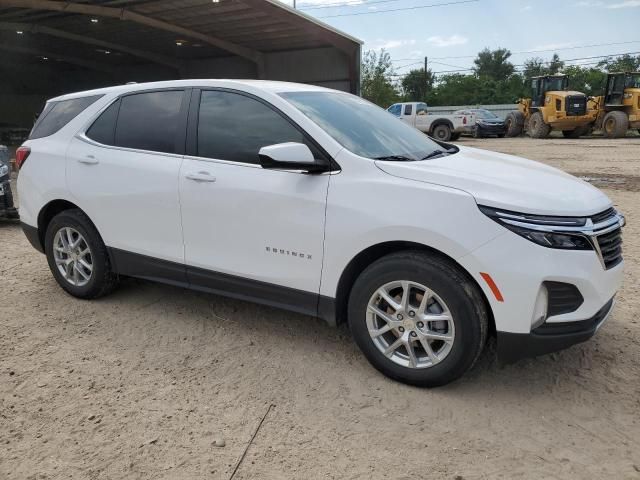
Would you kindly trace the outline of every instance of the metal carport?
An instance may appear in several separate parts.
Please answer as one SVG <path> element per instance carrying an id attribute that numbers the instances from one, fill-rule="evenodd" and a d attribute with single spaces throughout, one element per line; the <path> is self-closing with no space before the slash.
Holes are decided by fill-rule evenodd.
<path id="1" fill-rule="evenodd" d="M 46 98 L 68 92 L 133 81 L 137 82 L 178 78 L 256 78 L 310 83 L 358 93 L 361 42 L 275 0 L 97 0 L 83 1 L 31 0 L 0 0 L 0 128 L 29 128 Z"/>

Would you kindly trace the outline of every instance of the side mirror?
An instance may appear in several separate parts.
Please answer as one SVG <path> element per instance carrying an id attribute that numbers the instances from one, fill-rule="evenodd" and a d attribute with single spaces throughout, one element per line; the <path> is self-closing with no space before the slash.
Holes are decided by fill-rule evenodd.
<path id="1" fill-rule="evenodd" d="M 288 142 L 262 147 L 259 151 L 259 156 L 261 167 L 267 169 L 290 170 L 300 170 L 311 173 L 316 173 L 323 172 L 327 170 L 326 164 L 316 161 L 311 151 L 307 145 L 300 143 L 292 142 Z"/>

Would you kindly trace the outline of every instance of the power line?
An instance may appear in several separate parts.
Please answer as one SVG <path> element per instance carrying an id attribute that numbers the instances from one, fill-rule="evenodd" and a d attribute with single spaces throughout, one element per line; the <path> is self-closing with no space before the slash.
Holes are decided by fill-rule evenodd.
<path id="1" fill-rule="evenodd" d="M 626 55 L 640 55 L 640 50 L 635 52 L 627 52 L 596 56 L 592 56 L 569 59 L 561 60 L 563 63 L 600 58 L 620 57 Z M 474 71 L 474 68 L 465 68 L 463 69 L 439 71 L 431 72 L 434 74 L 461 73 Z M 394 74 L 390 76 L 402 78 L 408 75 L 408 73 L 404 73 L 400 74 Z M 589 62 L 578 64 L 576 65 L 591 65 L 600 63 L 600 61 Z M 524 68 L 526 64 L 513 65 L 516 70 Z M 553 62 L 552 60 L 548 61 L 543 61 L 542 64 L 549 64 Z M 415 62 L 414 64 L 406 65 L 407 66 L 414 65 L 422 62 Z"/>
<path id="2" fill-rule="evenodd" d="M 451 2 L 425 5 L 399 8 L 395 9 L 379 10 L 363 12 L 347 13 L 316 17 L 320 19 L 329 18 L 350 16 L 369 15 L 374 14 L 395 12 L 402 11 L 413 10 L 436 7 L 455 5 L 462 4 L 475 3 L 481 0 L 461 0 Z"/>
<path id="3" fill-rule="evenodd" d="M 552 52 L 596 47 L 607 46 L 622 45 L 636 43 L 640 43 L 640 40 L 634 40 L 636 41 L 615 42 L 609 43 L 585 45 L 552 49 L 538 50 L 532 50 L 515 52 L 511 52 L 512 55 L 537 53 Z M 465 55 L 463 56 L 435 57 L 433 57 L 434 60 L 447 59 L 475 58 L 478 55 Z M 396 59 L 392 61 L 405 61 L 418 60 L 420 59 L 411 57 L 409 58 Z"/>
<path id="4" fill-rule="evenodd" d="M 331 3 L 320 5 L 305 7 L 299 7 L 300 10 L 311 10 L 329 8 L 345 7 L 356 6 L 365 6 L 373 4 L 387 3 L 400 1 L 402 0 L 373 0 L 368 2 L 358 1 L 351 1 L 347 0 L 342 2 Z"/>

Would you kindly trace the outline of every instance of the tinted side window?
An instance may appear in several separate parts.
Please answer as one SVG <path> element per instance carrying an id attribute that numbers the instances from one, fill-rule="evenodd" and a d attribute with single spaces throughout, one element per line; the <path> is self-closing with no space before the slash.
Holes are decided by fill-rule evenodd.
<path id="1" fill-rule="evenodd" d="M 411 115 L 412 113 L 412 105 L 410 104 L 406 105 L 405 104 L 404 111 L 404 115 Z"/>
<path id="2" fill-rule="evenodd" d="M 29 139 L 35 139 L 45 137 L 53 134 L 58 131 L 89 106 L 103 96 L 101 95 L 95 95 L 56 102 L 52 102 L 46 106 L 31 132 Z"/>
<path id="3" fill-rule="evenodd" d="M 150 92 L 129 95 L 122 97 L 115 132 L 115 146 L 160 152 L 175 153 L 178 130 L 181 126 L 180 117 L 180 110 L 183 94 L 181 90 Z"/>
<path id="4" fill-rule="evenodd" d="M 257 164 L 259 160 L 258 151 L 265 146 L 287 142 L 307 143 L 317 160 L 322 157 L 318 150 L 304 138 L 304 135 L 279 113 L 258 100 L 239 94 L 220 91 L 205 91 L 201 92 L 197 137 L 197 155 L 203 157 Z"/>
<path id="5" fill-rule="evenodd" d="M 104 112 L 103 111 L 86 132 L 87 137 L 97 142 L 107 145 L 113 145 L 114 143 L 115 130 L 120 102 L 119 100 L 110 105 Z"/>

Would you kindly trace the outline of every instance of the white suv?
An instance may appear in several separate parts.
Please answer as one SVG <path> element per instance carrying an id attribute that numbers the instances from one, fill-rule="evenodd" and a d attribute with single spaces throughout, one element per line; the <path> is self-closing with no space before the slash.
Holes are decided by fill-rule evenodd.
<path id="1" fill-rule="evenodd" d="M 38 250 L 45 252 L 53 275 L 64 290 L 79 298 L 92 299 L 112 291 L 120 276 L 139 277 L 266 304 L 324 318 L 332 324 L 347 321 L 357 344 L 374 367 L 392 378 L 415 385 L 434 386 L 453 381 L 471 367 L 480 354 L 490 333 L 497 334 L 498 355 L 506 361 L 556 350 L 589 338 L 606 321 L 622 278 L 621 229 L 625 221 L 604 194 L 588 184 L 554 168 L 512 156 L 436 142 L 372 104 L 353 95 L 306 85 L 264 81 L 188 80 L 121 86 L 62 96 L 49 101 L 28 139 L 18 151 L 20 214 L 26 236 Z"/>

